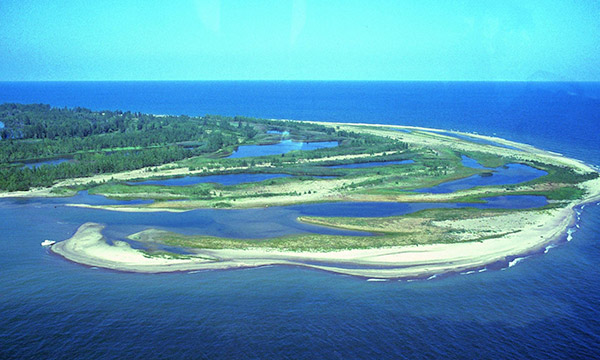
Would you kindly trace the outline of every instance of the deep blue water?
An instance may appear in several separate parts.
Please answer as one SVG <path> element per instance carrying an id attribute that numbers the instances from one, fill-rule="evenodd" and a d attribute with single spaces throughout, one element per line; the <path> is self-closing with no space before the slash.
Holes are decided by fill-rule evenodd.
<path id="1" fill-rule="evenodd" d="M 0 358 L 287 358 L 294 359 L 401 358 L 583 359 L 600 358 L 600 241 L 600 207 L 592 203 L 583 208 L 570 242 L 561 243 L 544 254 L 535 254 L 507 269 L 439 277 L 430 281 L 400 282 L 370 282 L 358 278 L 293 267 L 267 267 L 247 270 L 143 275 L 92 269 L 65 261 L 38 245 L 45 239 L 67 239 L 83 221 L 97 220 L 112 224 L 109 236 L 121 236 L 138 225 L 161 221 L 189 232 L 205 228 L 214 233 L 232 231 L 234 223 L 224 218 L 188 214 L 186 220 L 172 220 L 157 214 L 128 216 L 86 209 L 67 209 L 61 205 L 65 199 L 0 200 L 0 239 L 3 251 L 0 260 Z M 82 83 L 0 83 L 0 102 L 40 102 L 55 105 L 192 115 L 210 113 L 264 117 L 416 125 L 476 132 L 524 142 L 600 165 L 600 85 L 591 83 L 376 83 L 346 82 L 114 83 Z M 292 219 L 297 209 L 278 208 L 259 216 L 250 212 L 230 214 L 241 225 L 234 231 L 257 234 L 282 231 L 308 231 Z M 330 211 L 355 211 L 341 205 Z"/>

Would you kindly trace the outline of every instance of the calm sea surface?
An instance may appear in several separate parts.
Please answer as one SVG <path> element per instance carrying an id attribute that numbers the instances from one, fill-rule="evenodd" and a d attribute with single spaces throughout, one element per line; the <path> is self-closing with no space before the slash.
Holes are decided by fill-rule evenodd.
<path id="1" fill-rule="evenodd" d="M 315 208 L 291 207 L 239 212 L 198 211 L 179 216 L 116 213 L 63 207 L 62 203 L 76 199 L 0 199 L 0 358 L 145 358 L 275 358 L 308 359 L 389 358 L 592 359 L 600 356 L 600 206 L 591 203 L 579 210 L 580 217 L 569 239 L 544 253 L 511 262 L 512 266 L 470 274 L 441 276 L 431 280 L 374 282 L 302 268 L 278 266 L 244 270 L 142 275 L 89 268 L 62 260 L 39 245 L 45 239 L 61 240 L 70 237 L 82 222 L 97 221 L 108 224 L 107 235 L 117 238 L 156 224 L 186 233 L 239 234 L 256 237 L 317 230 L 294 221 L 296 215 L 311 211 L 333 213 L 354 211 L 351 205 Z M 0 83 L 0 101 L 88 107 L 95 110 L 116 109 L 165 114 L 219 114 L 279 118 L 414 125 L 482 133 L 527 143 L 600 166 L 600 83 L 418 83 L 328 82 L 101 82 L 51 83 Z M 78 199 L 106 201 L 81 194 Z"/>

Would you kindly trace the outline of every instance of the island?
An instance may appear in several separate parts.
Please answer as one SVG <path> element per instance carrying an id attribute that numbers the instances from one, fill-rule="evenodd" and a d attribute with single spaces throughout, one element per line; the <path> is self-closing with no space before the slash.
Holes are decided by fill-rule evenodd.
<path id="1" fill-rule="evenodd" d="M 314 226 L 315 231 L 262 238 L 234 238 L 182 233 L 153 228 L 135 232 L 122 239 L 109 238 L 102 230 L 111 224 L 85 222 L 72 237 L 50 246 L 53 253 L 80 264 L 122 271 L 156 273 L 160 272 L 242 268 L 271 265 L 299 266 L 376 279 L 401 278 L 426 278 L 444 273 L 478 271 L 493 263 L 514 262 L 524 255 L 541 251 L 567 237 L 567 230 L 573 223 L 577 207 L 600 199 L 599 171 L 588 164 L 555 153 L 496 137 L 411 126 L 359 124 L 217 116 L 154 115 L 130 112 L 56 108 L 45 105 L 0 104 L 0 119 L 4 124 L 0 146 L 0 197 L 66 197 L 80 193 L 111 199 L 111 203 L 71 202 L 68 206 L 106 211 L 143 213 L 183 213 L 200 209 L 227 211 L 293 206 L 311 207 L 315 214 L 298 216 L 296 221 Z"/>

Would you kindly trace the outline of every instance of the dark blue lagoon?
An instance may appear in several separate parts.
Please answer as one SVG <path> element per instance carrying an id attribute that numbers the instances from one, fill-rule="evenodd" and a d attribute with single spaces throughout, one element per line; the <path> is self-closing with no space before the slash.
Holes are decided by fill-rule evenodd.
<path id="1" fill-rule="evenodd" d="M 284 177 L 288 177 L 291 175 L 285 174 L 251 174 L 244 173 L 240 174 L 217 175 L 201 176 L 189 176 L 160 180 L 151 180 L 136 182 L 127 182 L 131 185 L 153 185 L 176 186 L 186 186 L 201 183 L 218 183 L 224 185 L 234 185 L 244 183 L 264 181 L 270 179 Z"/>
<path id="2" fill-rule="evenodd" d="M 442 183 L 433 187 L 412 190 L 416 192 L 433 193 L 450 193 L 455 191 L 468 189 L 479 186 L 508 185 L 521 183 L 533 180 L 542 176 L 547 175 L 546 171 L 540 170 L 524 164 L 507 164 L 506 166 L 490 169 L 494 171 L 487 174 L 475 175 L 462 179 Z M 470 167 L 484 169 L 489 169 L 482 166 L 472 159 L 463 156 L 463 165 Z"/>
<path id="3" fill-rule="evenodd" d="M 312 150 L 338 146 L 338 142 L 300 142 L 289 140 L 284 140 L 276 144 L 268 145 L 248 145 L 240 146 L 234 153 L 229 156 L 231 158 L 238 158 L 258 156 L 277 155 L 288 153 L 288 152 L 298 150 Z"/>
<path id="4" fill-rule="evenodd" d="M 243 270 L 145 275 L 90 268 L 65 261 L 39 245 L 44 239 L 65 240 L 85 221 L 107 223 L 106 236 L 119 238 L 134 231 L 159 225 L 189 233 L 234 234 L 260 236 L 326 230 L 297 223 L 294 217 L 307 209 L 273 208 L 242 212 L 199 212 L 170 217 L 165 214 L 130 214 L 64 207 L 65 202 L 90 202 L 88 194 L 75 199 L 5 199 L 0 201 L 0 292 L 0 359 L 45 358 L 117 359 L 188 358 L 392 359 L 413 358 L 476 359 L 594 359 L 600 357 L 600 267 L 600 207 L 593 203 L 577 209 L 577 222 L 570 227 L 569 241 L 547 249 L 547 254 L 530 256 L 501 271 L 485 271 L 412 282 L 376 282 L 296 267 L 277 266 Z M 546 83 L 274 82 L 82 82 L 74 83 L 0 83 L 0 102 L 49 103 L 55 106 L 85 106 L 96 110 L 117 109 L 165 114 L 203 115 L 207 113 L 277 118 L 398 124 L 477 132 L 526 143 L 600 166 L 600 85 L 596 83 Z M 320 214 L 357 214 L 351 205 L 337 204 L 321 210 Z M 383 209 L 389 204 L 374 204 Z"/>

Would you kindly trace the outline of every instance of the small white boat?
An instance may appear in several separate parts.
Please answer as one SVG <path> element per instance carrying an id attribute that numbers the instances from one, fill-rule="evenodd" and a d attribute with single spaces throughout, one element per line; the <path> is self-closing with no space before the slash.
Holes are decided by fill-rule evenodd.
<path id="1" fill-rule="evenodd" d="M 41 246 L 50 246 L 56 243 L 56 241 L 48 240 L 44 240 L 41 244 Z"/>

